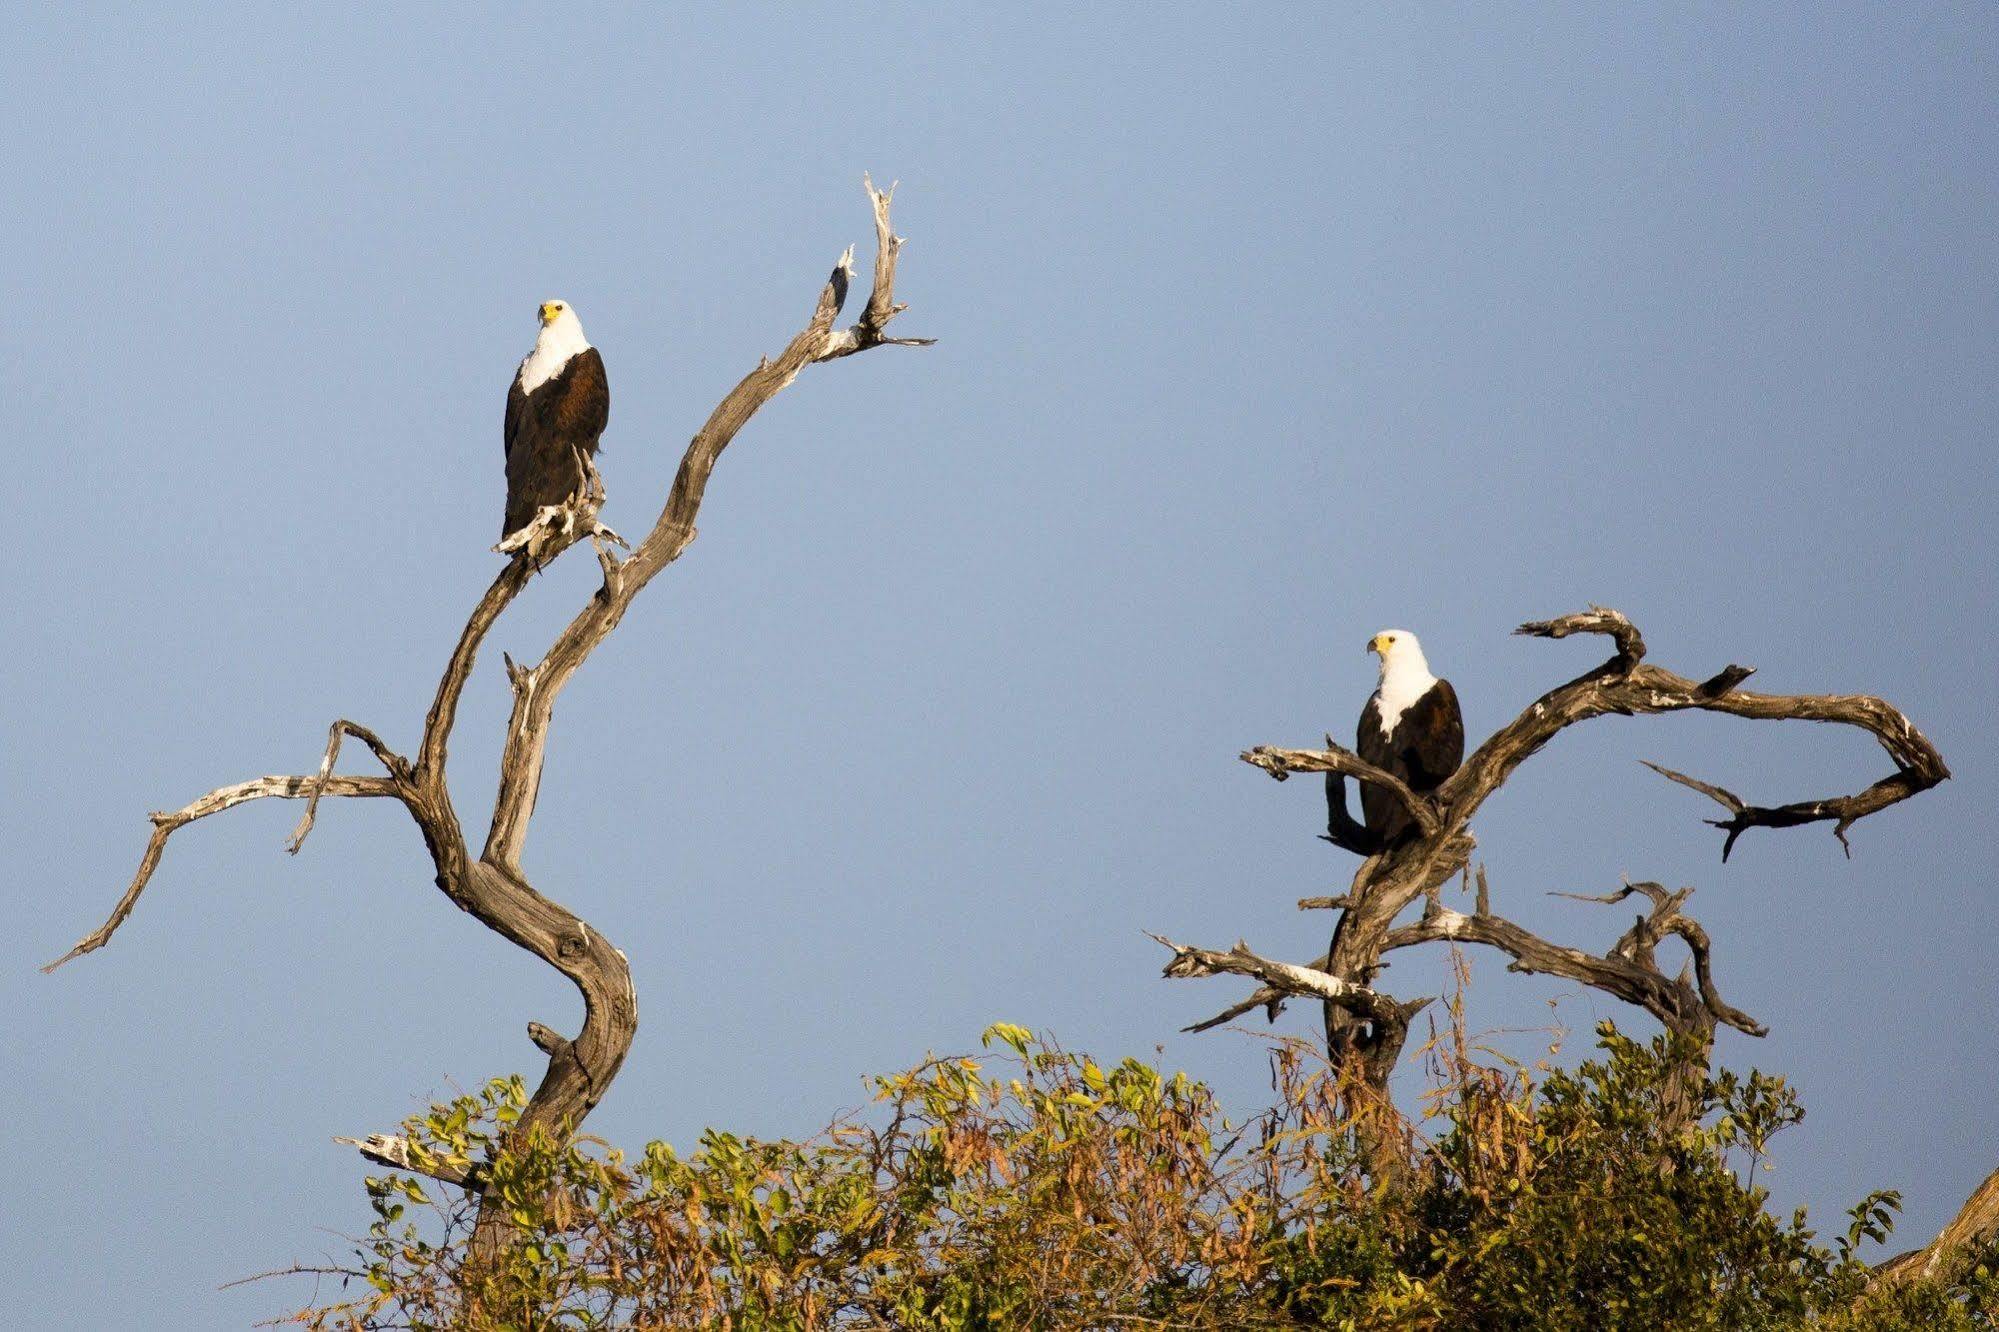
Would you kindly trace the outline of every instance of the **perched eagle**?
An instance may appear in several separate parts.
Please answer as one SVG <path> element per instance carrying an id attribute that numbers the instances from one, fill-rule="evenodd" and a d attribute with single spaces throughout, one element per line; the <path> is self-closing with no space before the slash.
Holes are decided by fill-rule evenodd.
<path id="1" fill-rule="evenodd" d="M 577 316 L 567 303 L 557 300 L 540 305 L 541 328 L 532 352 L 522 361 L 510 389 L 505 410 L 504 433 L 507 491 L 503 541 L 529 523 L 543 506 L 560 505 L 585 487 L 587 459 L 593 458 L 608 420 L 608 385 L 602 357 L 587 341 Z"/>
<path id="2" fill-rule="evenodd" d="M 1366 649 L 1380 656 L 1379 686 L 1366 705 L 1359 721 L 1356 750 L 1361 758 L 1399 777 L 1418 795 L 1435 789 L 1457 769 L 1463 757 L 1464 731 L 1458 698 L 1449 682 L 1432 676 L 1416 635 L 1404 630 L 1387 630 L 1374 635 Z M 1393 792 L 1362 782 L 1360 795 L 1365 827 L 1384 847 L 1397 841 L 1413 823 L 1408 811 Z"/>

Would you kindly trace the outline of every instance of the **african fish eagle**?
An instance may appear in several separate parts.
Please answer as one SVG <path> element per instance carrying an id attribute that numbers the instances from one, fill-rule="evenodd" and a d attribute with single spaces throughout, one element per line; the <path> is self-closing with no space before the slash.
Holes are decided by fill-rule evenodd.
<path id="1" fill-rule="evenodd" d="M 602 357 L 588 341 L 573 309 L 565 301 L 553 300 L 540 305 L 540 331 L 531 353 L 521 362 L 509 392 L 505 411 L 504 434 L 507 493 L 503 541 L 533 520 L 543 507 L 561 505 L 586 487 L 587 462 L 595 455 L 608 419 L 608 385 Z"/>
<path id="2" fill-rule="evenodd" d="M 1419 795 L 1435 789 L 1458 768 L 1464 753 L 1464 732 L 1459 703 L 1451 683 L 1433 676 L 1415 634 L 1397 629 L 1382 631 L 1369 640 L 1366 650 L 1380 657 L 1379 685 L 1359 717 L 1356 751 L 1366 761 L 1400 778 Z M 1385 848 L 1400 839 L 1414 823 L 1409 813 L 1394 793 L 1362 781 L 1360 794 L 1365 826 Z"/>

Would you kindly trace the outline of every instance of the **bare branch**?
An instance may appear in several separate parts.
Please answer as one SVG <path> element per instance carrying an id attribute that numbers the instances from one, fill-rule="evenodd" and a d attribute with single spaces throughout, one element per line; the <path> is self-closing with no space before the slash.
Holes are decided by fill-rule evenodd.
<path id="1" fill-rule="evenodd" d="M 1286 749 L 1270 746 L 1258 746 L 1242 753 L 1240 759 L 1267 772 L 1278 780 L 1284 780 L 1292 773 L 1322 772 L 1344 774 L 1379 786 L 1395 795 L 1402 802 L 1424 835 L 1435 835 L 1440 821 L 1434 807 L 1395 775 L 1368 762 L 1328 738 L 1326 750 L 1320 751 Z"/>
<path id="2" fill-rule="evenodd" d="M 640 591 L 689 546 L 708 479 L 721 453 L 760 407 L 793 381 L 805 366 L 882 345 L 924 345 L 930 340 L 889 338 L 885 328 L 905 308 L 894 300 L 894 269 L 902 242 L 890 226 L 889 193 L 872 189 L 878 251 L 869 302 L 853 328 L 834 331 L 852 273 L 851 248 L 820 292 L 811 318 L 774 361 L 766 357 L 722 399 L 689 444 L 654 528 L 626 560 L 610 549 L 626 543 L 597 518 L 604 497 L 601 480 L 585 460 L 586 485 L 571 502 L 543 515 L 542 526 L 498 572 L 465 623 L 441 675 L 413 765 L 392 751 L 371 730 L 344 719 L 333 724 L 319 772 L 311 777 L 271 777 L 222 789 L 173 814 L 154 815 L 155 829 L 135 880 L 106 923 L 53 966 L 102 946 L 130 913 L 176 827 L 261 796 L 306 797 L 309 805 L 290 843 L 294 851 L 312 828 L 320 796 L 395 796 L 402 800 L 423 836 L 440 890 L 477 920 L 569 977 L 584 997 L 584 1023 L 573 1041 L 534 1023 L 529 1032 L 550 1062 L 512 1133 L 519 1136 L 539 1127 L 566 1137 L 597 1104 L 619 1070 L 637 1028 L 636 998 L 627 959 L 598 930 L 531 887 L 519 865 L 543 767 L 554 700 L 595 648 L 615 629 Z M 502 753 L 500 782 L 482 855 L 473 860 L 448 787 L 446 758 L 460 703 L 484 640 L 542 563 L 587 536 L 595 547 L 603 581 L 538 662 L 525 666 L 505 660 L 514 699 Z M 344 777 L 333 772 L 345 736 L 366 742 L 390 774 L 382 778 Z M 474 1258 L 490 1255 L 507 1220 L 486 1200 L 473 1241 Z M 407 1143 L 380 1136 L 355 1142 L 377 1159 L 409 1169 Z"/>
<path id="3" fill-rule="evenodd" d="M 859 320 L 848 329 L 831 334 L 818 360 L 831 360 L 881 345 L 927 346 L 936 344 L 933 338 L 891 338 L 884 333 L 889 321 L 908 307 L 895 301 L 893 286 L 897 260 L 905 238 L 894 235 L 890 220 L 890 206 L 896 186 L 893 182 L 886 191 L 877 190 L 865 174 L 863 182 L 873 205 L 876 235 L 876 258 L 870 297 Z M 851 246 L 835 274 L 840 276 L 840 298 L 844 302 L 846 281 L 853 274 Z"/>
<path id="4" fill-rule="evenodd" d="M 1644 643 L 1636 628 L 1620 613 L 1600 607 L 1587 612 L 1520 626 L 1519 633 L 1555 638 L 1581 632 L 1607 633 L 1616 639 L 1619 653 L 1605 664 L 1543 695 L 1516 719 L 1487 739 L 1432 796 L 1454 826 L 1462 826 L 1523 762 L 1566 727 L 1604 714 L 1639 715 L 1698 709 L 1753 720 L 1806 720 L 1855 726 L 1871 733 L 1897 765 L 1897 771 L 1857 794 L 1768 808 L 1747 806 L 1730 792 L 1653 765 L 1655 769 L 1731 808 L 1732 818 L 1715 824 L 1728 832 L 1723 859 L 1741 832 L 1751 827 L 1784 827 L 1831 820 L 1843 845 L 1851 823 L 1947 780 L 1950 772 L 1935 748 L 1900 711 L 1877 697 L 1850 695 L 1766 695 L 1737 689 L 1752 668 L 1732 665 L 1703 683 L 1642 663 Z"/>
<path id="5" fill-rule="evenodd" d="M 1210 1018 L 1180 1028 L 1183 1033 L 1201 1033 L 1227 1024 L 1259 1008 L 1266 1009 L 1266 1019 L 1272 1022 L 1283 1009 L 1284 993 L 1264 985 L 1245 999 L 1231 1005 Z"/>
<path id="6" fill-rule="evenodd" d="M 530 1022 L 527 1029 L 531 1041 L 546 1054 L 552 1057 L 565 1057 L 571 1053 L 573 1047 L 569 1040 L 540 1023 Z"/>
<path id="7" fill-rule="evenodd" d="M 402 797 L 403 791 L 391 777 L 315 776 L 268 776 L 212 790 L 180 810 L 150 814 L 154 828 L 133 880 L 105 922 L 63 955 L 40 969 L 45 973 L 51 972 L 69 961 L 103 947 L 131 913 L 157 867 L 171 834 L 189 823 L 261 798 L 316 798 L 321 794 L 339 797 Z"/>
<path id="8" fill-rule="evenodd" d="M 303 815 L 287 843 L 287 851 L 296 856 L 315 822 L 318 805 L 338 756 L 344 735 L 352 735 L 367 745 L 393 778 L 400 782 L 407 781 L 414 771 L 408 761 L 394 753 L 371 729 L 341 718 L 331 725 L 326 749 Z"/>
<path id="9" fill-rule="evenodd" d="M 1267 1020 L 1273 1021 L 1282 1011 L 1290 992 L 1268 985 L 1262 985 L 1245 998 L 1209 1018 L 1182 1028 L 1185 1033 L 1203 1032 L 1226 1024 L 1259 1008 L 1265 1009 Z M 1305 966 L 1312 971 L 1325 972 L 1330 965 L 1330 956 L 1323 955 Z"/>
<path id="10" fill-rule="evenodd" d="M 1483 902 L 1471 916 L 1441 907 L 1433 892 L 1421 921 L 1389 931 L 1383 952 L 1435 942 L 1471 942 L 1495 948 L 1511 957 L 1508 970 L 1552 975 L 1579 982 L 1645 1009 L 1670 1028 L 1699 1036 L 1717 1020 L 1753 1036 L 1767 1035 L 1767 1027 L 1721 1001 L 1714 987 L 1709 964 L 1709 941 L 1704 929 L 1679 911 L 1692 889 L 1669 892 L 1657 883 L 1629 883 L 1604 896 L 1563 893 L 1551 894 L 1582 901 L 1613 904 L 1641 893 L 1654 907 L 1601 956 L 1553 943 L 1510 921 L 1490 913 Z M 1653 954 L 1658 940 L 1670 934 L 1683 938 L 1693 955 L 1698 983 L 1694 986 L 1664 975 Z M 1481 867 L 1481 900 L 1487 896 Z"/>
<path id="11" fill-rule="evenodd" d="M 1691 777 L 1648 760 L 1640 759 L 1640 763 L 1671 780 L 1707 795 L 1734 813 L 1741 813 L 1746 807 L 1742 800 L 1727 790 Z"/>
<path id="12" fill-rule="evenodd" d="M 331 1266 L 321 1266 L 302 1264 L 293 1264 L 283 1268 L 269 1270 L 222 1283 L 217 1287 L 218 1291 L 233 1289 L 255 1283 L 282 1277 L 309 1276 L 318 1277 L 365 1278 L 366 1272 L 357 1269 Z M 266 1326 L 270 1324 L 261 1323 L 256 1326 Z"/>
<path id="13" fill-rule="evenodd" d="M 1730 791 L 1645 760 L 1639 760 L 1668 779 L 1701 792 L 1731 811 L 1730 819 L 1705 821 L 1726 832 L 1721 859 L 1726 862 L 1739 835 L 1751 827 L 1783 828 L 1827 821 L 1835 822 L 1834 833 L 1848 859 L 1852 848 L 1845 833 L 1857 819 L 1911 796 L 1948 777 L 1947 771 L 1933 780 L 1925 774 L 1907 768 L 1877 782 L 1860 793 L 1770 807 L 1751 806 Z"/>
<path id="14" fill-rule="evenodd" d="M 1930 1244 L 1920 1249 L 1898 1255 L 1877 1266 L 1873 1276 L 1873 1285 L 1891 1287 L 1915 1280 L 1934 1277 L 1942 1273 L 1956 1256 L 1972 1246 L 1990 1242 L 1999 1235 L 1999 1171 L 1994 1171 L 1977 1187 L 1957 1214 Z"/>
<path id="15" fill-rule="evenodd" d="M 1705 1007 L 1720 1022 L 1751 1035 L 1760 1037 L 1768 1035 L 1768 1027 L 1722 1001 L 1712 976 L 1709 937 L 1700 923 L 1681 916 L 1672 924 L 1672 931 L 1680 936 L 1687 945 L 1693 957 L 1697 988 Z"/>
<path id="16" fill-rule="evenodd" d="M 1266 987 L 1282 995 L 1313 997 L 1334 1003 L 1371 1018 L 1395 1017 L 1400 1007 L 1396 1001 L 1369 988 L 1348 982 L 1316 967 L 1305 967 L 1259 957 L 1242 942 L 1226 953 L 1183 945 L 1151 932 L 1147 934 L 1176 954 L 1161 973 L 1168 978 L 1190 978 L 1226 974 L 1243 975 L 1262 981 Z"/>
<path id="17" fill-rule="evenodd" d="M 1701 683 L 1698 688 L 1699 693 L 1711 698 L 1719 697 L 1731 692 L 1741 683 L 1755 673 L 1755 668 L 1732 663 L 1716 675 Z"/>
<path id="18" fill-rule="evenodd" d="M 1546 621 L 1524 623 L 1515 630 L 1515 634 L 1560 639 L 1580 632 L 1610 635 L 1617 645 L 1617 656 L 1602 669 L 1608 671 L 1615 669 L 1627 671 L 1638 664 L 1645 656 L 1646 648 L 1642 635 L 1624 615 L 1612 609 L 1592 605 L 1588 611 L 1570 614 Z"/>
<path id="19" fill-rule="evenodd" d="M 449 739 L 455 725 L 457 708 L 480 647 L 492 626 L 526 584 L 533 571 L 530 560 L 517 556 L 500 570 L 466 622 L 442 676 L 434 702 L 426 718 L 417 767 L 419 783 L 434 794 L 442 795 Z"/>

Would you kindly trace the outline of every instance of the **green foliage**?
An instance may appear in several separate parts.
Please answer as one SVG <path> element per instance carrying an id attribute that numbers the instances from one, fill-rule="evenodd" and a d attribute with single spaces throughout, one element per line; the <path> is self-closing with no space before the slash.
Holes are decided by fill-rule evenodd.
<path id="1" fill-rule="evenodd" d="M 487 1263 L 470 1259 L 473 1203 L 432 1201 L 446 1187 L 399 1174 L 369 1182 L 376 1219 L 354 1269 L 367 1294 L 298 1314 L 295 1322 L 323 1329 L 729 1329 L 740 1332 L 889 1327 L 923 1332 L 1150 1327 L 1193 1329 L 1822 1329 L 1833 1332 L 1990 1329 L 1999 1310 L 1999 1262 L 1983 1252 L 1942 1274 L 1871 1292 L 1856 1249 L 1887 1237 L 1899 1199 L 1879 1192 L 1852 1208 L 1846 1233 L 1821 1245 L 1803 1217 L 1774 1218 L 1753 1178 L 1772 1138 L 1803 1114 L 1780 1078 L 1706 1074 L 1663 1039 L 1645 1045 L 1601 1027 L 1601 1057 L 1535 1082 L 1520 1068 L 1480 1066 L 1459 1045 L 1432 1054 L 1436 1086 L 1402 1168 L 1375 1179 L 1354 1123 L 1343 1117 L 1324 1069 L 1299 1045 L 1273 1050 L 1275 1105 L 1246 1124 L 1232 1127 L 1204 1087 L 1131 1060 L 1107 1066 L 1001 1023 L 985 1033 L 985 1056 L 936 1059 L 877 1081 L 877 1111 L 805 1142 L 759 1141 L 711 1130 L 686 1157 L 655 1141 L 634 1160 L 589 1139 L 560 1148 L 538 1135 L 506 1142 L 527 1096 L 519 1079 L 499 1081 L 405 1124 L 419 1169 L 488 1165 L 487 1197 L 512 1221 L 505 1251 Z"/>

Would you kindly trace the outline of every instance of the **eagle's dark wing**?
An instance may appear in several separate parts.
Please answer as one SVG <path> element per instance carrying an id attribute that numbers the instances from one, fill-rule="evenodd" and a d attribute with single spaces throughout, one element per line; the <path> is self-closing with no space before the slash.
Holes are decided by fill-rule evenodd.
<path id="1" fill-rule="evenodd" d="M 589 347 L 571 359 L 554 381 L 558 389 L 552 408 L 558 430 L 589 456 L 595 456 L 601 435 L 608 423 L 608 380 L 601 355 L 595 347 Z"/>
<path id="2" fill-rule="evenodd" d="M 1384 734 L 1380 724 L 1379 692 L 1369 698 L 1358 723 L 1356 735 L 1356 753 L 1367 762 L 1406 779 L 1393 737 Z M 1393 793 L 1361 779 L 1358 783 L 1364 825 L 1386 844 L 1393 840 L 1411 824 L 1407 811 Z"/>
<path id="3" fill-rule="evenodd" d="M 525 413 L 526 397 L 521 385 L 521 377 L 517 371 L 507 397 L 503 429 L 503 456 L 511 457 L 516 437 Z"/>
<path id="4" fill-rule="evenodd" d="M 571 358 L 560 372 L 527 395 L 520 392 L 518 377 L 509 396 L 506 429 L 507 502 L 503 538 L 528 523 L 542 506 L 562 504 L 585 483 L 582 459 L 594 457 L 608 419 L 608 385 L 601 356 L 595 348 L 589 348 Z"/>
<path id="5" fill-rule="evenodd" d="M 1419 793 L 1434 789 L 1455 772 L 1463 759 L 1464 733 L 1460 706 L 1454 690 L 1448 681 L 1440 680 L 1404 712 L 1395 731 L 1394 746 L 1400 757 L 1404 778 Z"/>

